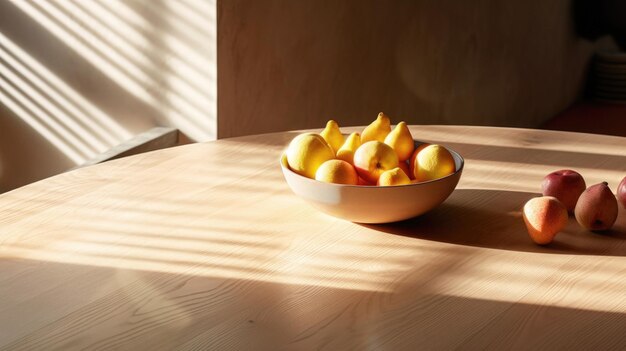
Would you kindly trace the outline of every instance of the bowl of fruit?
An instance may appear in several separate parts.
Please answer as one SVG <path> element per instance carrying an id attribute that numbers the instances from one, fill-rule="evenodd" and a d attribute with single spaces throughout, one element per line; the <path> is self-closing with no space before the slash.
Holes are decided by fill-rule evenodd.
<path id="1" fill-rule="evenodd" d="M 383 112 L 360 133 L 342 134 L 337 123 L 331 119 L 321 133 L 304 133 L 295 137 L 281 156 L 280 162 L 285 180 L 294 193 L 318 209 L 332 216 L 359 223 L 386 223 L 404 220 L 424 214 L 444 202 L 454 190 L 460 179 L 464 164 L 464 158 L 453 150 L 442 145 L 426 143 L 414 139 L 406 123 L 400 122 L 392 131 L 390 119 Z"/>

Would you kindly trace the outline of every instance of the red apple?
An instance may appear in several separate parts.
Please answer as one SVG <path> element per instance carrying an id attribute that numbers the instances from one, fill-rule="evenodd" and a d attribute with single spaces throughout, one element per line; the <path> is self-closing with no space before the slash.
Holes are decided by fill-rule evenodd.
<path id="1" fill-rule="evenodd" d="M 369 183 L 376 184 L 381 174 L 386 171 L 398 167 L 399 162 L 397 155 L 393 148 L 379 141 L 370 141 L 361 145 L 356 151 L 354 155 L 354 165 L 360 177 Z"/>
<path id="2" fill-rule="evenodd" d="M 626 209 L 626 177 L 624 177 L 620 183 L 619 183 L 617 191 L 617 198 L 620 203 L 621 203 L 622 207 Z"/>
<path id="3" fill-rule="evenodd" d="M 559 170 L 554 172 L 553 172 L 544 177 L 542 185 L 542 194 L 545 196 L 553 196 L 563 203 L 567 209 L 569 213 L 573 213 L 579 197 L 586 188 L 586 184 L 582 176 L 574 170 Z"/>

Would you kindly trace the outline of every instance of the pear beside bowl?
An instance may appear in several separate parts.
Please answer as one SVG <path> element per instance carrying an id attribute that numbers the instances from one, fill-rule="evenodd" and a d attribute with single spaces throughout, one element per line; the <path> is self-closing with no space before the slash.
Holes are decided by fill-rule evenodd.
<path id="1" fill-rule="evenodd" d="M 447 148 L 453 156 L 455 163 L 455 172 L 445 177 L 430 181 L 396 186 L 367 186 L 334 184 L 322 182 L 302 176 L 290 170 L 285 152 L 281 156 L 281 167 L 286 181 L 293 192 L 321 211 L 335 217 L 359 223 L 384 223 L 400 221 L 415 217 L 425 213 L 435 208 L 448 198 L 459 182 L 464 165 L 464 160 L 462 156 L 453 150 Z M 416 147 L 423 142 L 415 141 Z"/>

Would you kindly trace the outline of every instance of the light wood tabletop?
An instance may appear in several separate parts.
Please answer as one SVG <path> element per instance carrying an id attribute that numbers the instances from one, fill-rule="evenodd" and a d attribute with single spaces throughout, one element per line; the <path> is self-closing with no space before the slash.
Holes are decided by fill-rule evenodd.
<path id="1" fill-rule="evenodd" d="M 601 235 L 583 230 L 573 218 L 552 244 L 544 247 L 531 243 L 520 215 L 521 206 L 538 193 L 543 176 L 556 169 L 570 168 L 581 172 L 589 186 L 606 180 L 614 193 L 626 170 L 626 138 L 575 133 L 505 128 L 442 126 L 410 126 L 415 139 L 448 145 L 466 158 L 465 170 L 457 189 L 440 207 L 418 218 L 394 224 L 362 225 L 333 218 L 317 211 L 291 192 L 280 173 L 279 154 L 298 132 L 259 135 L 177 147 L 116 160 L 68 172 L 0 195 L 0 350 L 129 349 L 344 350 L 449 349 L 626 349 L 626 212 L 622 207 L 613 231 Z M 345 133 L 363 128 L 342 128 Z"/>

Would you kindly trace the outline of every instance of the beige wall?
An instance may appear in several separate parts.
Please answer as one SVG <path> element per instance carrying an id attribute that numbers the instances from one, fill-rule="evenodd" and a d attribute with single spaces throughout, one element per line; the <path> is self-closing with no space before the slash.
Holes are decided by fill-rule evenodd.
<path id="1" fill-rule="evenodd" d="M 194 140 L 200 140 L 282 130 L 319 127 L 330 117 L 345 125 L 367 124 L 381 109 L 397 120 L 413 123 L 479 124 L 535 126 L 566 107 L 579 95 L 593 45 L 573 36 L 569 0 L 546 1 L 372 0 L 88 0 L 6 0 L 0 2 L 0 192 L 68 169 L 154 125 L 175 126 Z M 219 71 L 219 92 L 216 79 Z"/>
<path id="2" fill-rule="evenodd" d="M 0 192 L 68 169 L 115 145 L 155 126 L 174 126 L 196 142 L 216 138 L 216 91 L 216 0 L 5 0 L 0 2 Z"/>
<path id="3" fill-rule="evenodd" d="M 404 1 L 334 0 L 229 0 L 218 2 L 219 138 L 223 137 L 292 129 L 322 127 L 327 119 L 335 118 L 343 125 L 368 124 L 380 110 L 388 113 L 395 121 L 402 120 L 412 123 L 470 124 L 520 126 L 536 126 L 565 108 L 580 94 L 592 45 L 574 36 L 569 0 L 539 1 L 514 1 L 410 0 Z"/>

